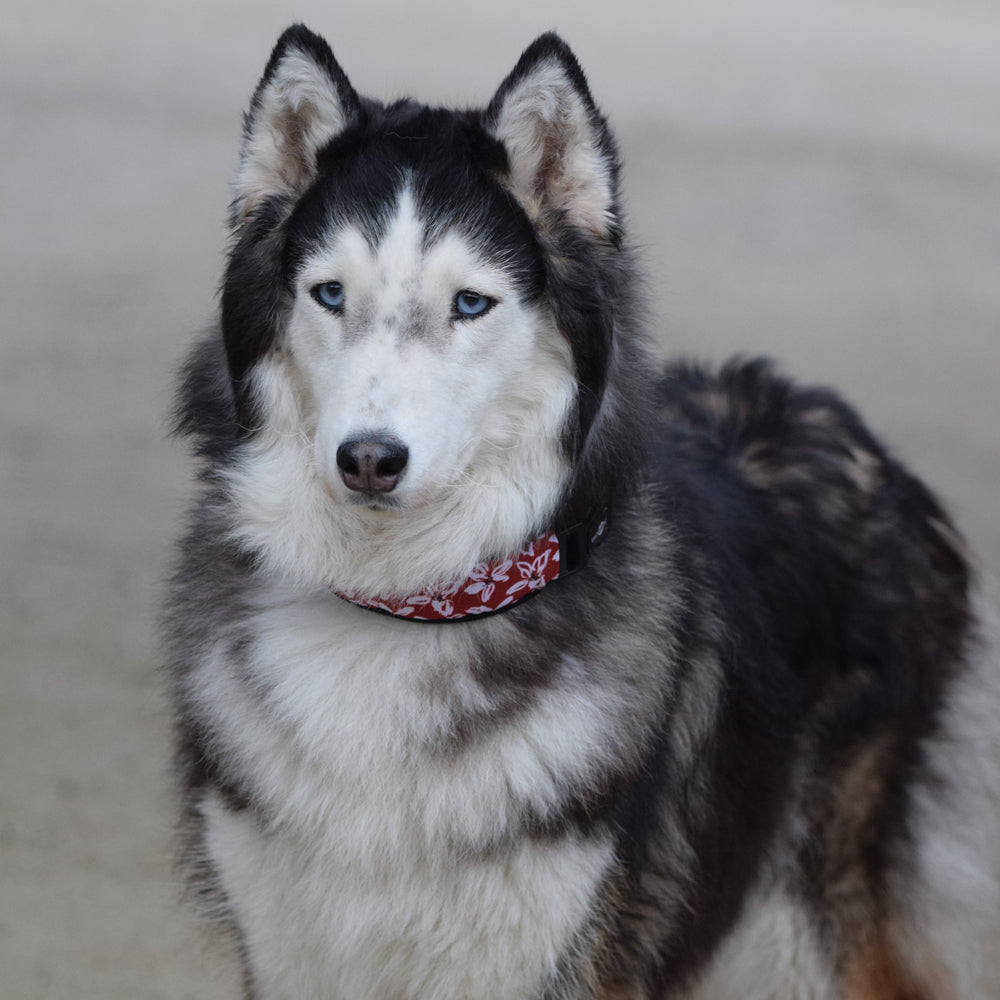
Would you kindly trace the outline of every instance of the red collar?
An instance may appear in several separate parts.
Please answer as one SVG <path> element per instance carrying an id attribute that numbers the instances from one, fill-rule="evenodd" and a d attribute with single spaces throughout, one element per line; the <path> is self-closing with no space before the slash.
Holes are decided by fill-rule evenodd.
<path id="1" fill-rule="evenodd" d="M 357 606 L 413 621 L 426 622 L 452 622 L 506 610 L 538 592 L 557 579 L 561 579 L 583 568 L 591 552 L 603 539 L 609 525 L 609 512 L 606 506 L 585 521 L 561 532 L 549 532 L 539 536 L 512 556 L 480 563 L 466 579 L 401 598 L 384 595 L 367 599 L 332 588 L 336 595 Z"/>

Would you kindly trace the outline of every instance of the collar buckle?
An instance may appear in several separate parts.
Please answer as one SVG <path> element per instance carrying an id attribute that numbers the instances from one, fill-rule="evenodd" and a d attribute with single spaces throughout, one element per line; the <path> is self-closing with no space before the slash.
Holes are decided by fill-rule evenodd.
<path id="1" fill-rule="evenodd" d="M 586 566 L 592 551 L 600 545 L 607 533 L 610 526 L 610 504 L 604 504 L 592 512 L 589 518 L 556 533 L 560 551 L 560 578 L 573 574 Z"/>

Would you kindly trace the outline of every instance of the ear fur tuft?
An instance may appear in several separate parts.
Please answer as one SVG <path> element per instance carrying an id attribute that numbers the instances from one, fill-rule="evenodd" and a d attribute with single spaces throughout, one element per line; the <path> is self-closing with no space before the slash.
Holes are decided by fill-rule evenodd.
<path id="1" fill-rule="evenodd" d="M 236 228 L 267 199 L 276 196 L 298 196 L 310 185 L 317 173 L 317 152 L 361 116 L 359 99 L 325 40 L 301 25 L 294 25 L 286 30 L 278 40 L 245 117 L 240 163 L 233 185 L 232 224 Z"/>
<path id="2" fill-rule="evenodd" d="M 500 87 L 484 115 L 485 127 L 504 144 L 509 158 L 511 191 L 534 218 L 551 210 L 562 212 L 581 230 L 608 239 L 616 240 L 619 230 L 617 197 L 618 161 L 614 142 L 606 123 L 594 104 L 582 69 L 566 43 L 552 32 L 539 37 L 523 54 L 518 63 Z"/>

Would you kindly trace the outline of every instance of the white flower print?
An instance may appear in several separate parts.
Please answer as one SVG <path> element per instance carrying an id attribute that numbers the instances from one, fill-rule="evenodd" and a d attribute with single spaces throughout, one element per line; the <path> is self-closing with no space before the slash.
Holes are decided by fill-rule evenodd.
<path id="1" fill-rule="evenodd" d="M 547 582 L 544 575 L 545 569 L 549 561 L 551 551 L 547 549 L 536 557 L 518 561 L 516 565 L 521 575 L 521 579 L 508 588 L 506 594 L 513 595 L 524 589 L 535 590 L 543 588 Z M 533 546 L 525 553 L 530 556 L 534 554 Z"/>
<path id="2" fill-rule="evenodd" d="M 405 604 L 413 606 L 414 610 L 421 608 L 426 610 L 428 605 L 437 615 L 445 618 L 452 617 L 455 612 L 454 605 L 451 599 L 461 587 L 460 582 L 449 586 L 440 588 L 430 593 L 412 595 L 406 599 Z M 423 616 L 414 613 L 414 618 Z"/>
<path id="3" fill-rule="evenodd" d="M 513 560 L 509 559 L 497 564 L 492 564 L 487 562 L 479 564 L 472 572 L 469 577 L 470 583 L 465 589 L 465 593 L 473 596 L 478 594 L 483 602 L 488 602 L 494 593 L 497 583 L 509 581 L 508 572 L 513 564 Z M 481 613 L 476 611 L 470 609 L 470 613 Z"/>

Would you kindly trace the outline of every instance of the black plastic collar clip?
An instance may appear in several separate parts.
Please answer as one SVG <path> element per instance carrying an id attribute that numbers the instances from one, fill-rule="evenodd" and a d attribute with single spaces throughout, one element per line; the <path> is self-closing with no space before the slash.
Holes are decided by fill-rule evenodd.
<path id="1" fill-rule="evenodd" d="M 588 519 L 557 533 L 560 550 L 560 563 L 559 580 L 577 572 L 586 566 L 592 551 L 601 544 L 610 527 L 610 503 L 594 510 Z"/>

